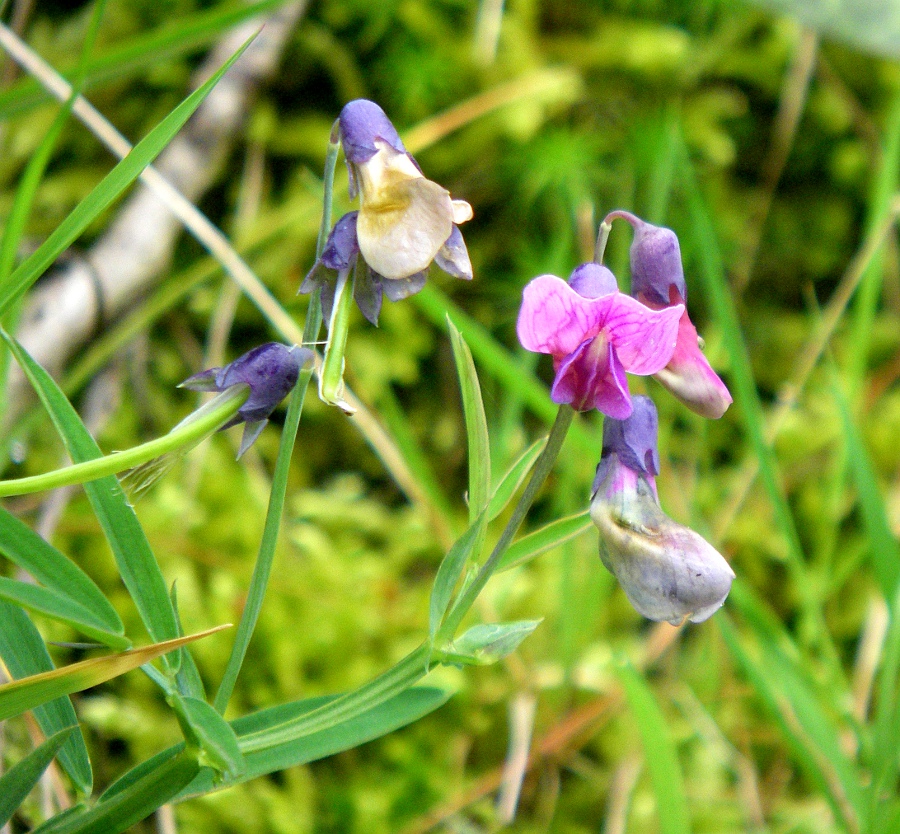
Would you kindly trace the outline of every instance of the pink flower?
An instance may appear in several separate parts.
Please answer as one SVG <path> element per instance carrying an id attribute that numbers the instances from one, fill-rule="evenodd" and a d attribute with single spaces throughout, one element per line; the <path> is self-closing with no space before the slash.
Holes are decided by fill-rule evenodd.
<path id="1" fill-rule="evenodd" d="M 556 374 L 550 394 L 554 402 L 570 404 L 582 412 L 594 408 L 615 419 L 626 419 L 633 411 L 625 374 L 650 375 L 661 371 L 671 359 L 677 341 L 679 320 L 684 308 L 678 305 L 655 311 L 617 290 L 614 277 L 606 268 L 591 263 L 578 267 L 572 277 L 573 283 L 592 297 L 586 297 L 556 275 L 542 275 L 531 281 L 525 288 L 517 326 L 518 339 L 527 350 L 553 355 Z"/>

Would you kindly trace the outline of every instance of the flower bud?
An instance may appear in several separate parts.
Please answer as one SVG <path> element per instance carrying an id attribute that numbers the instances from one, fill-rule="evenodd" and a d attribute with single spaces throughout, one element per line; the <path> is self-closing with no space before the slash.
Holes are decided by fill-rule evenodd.
<path id="1" fill-rule="evenodd" d="M 590 262 L 578 266 L 569 277 L 568 283 L 578 294 L 585 298 L 598 298 L 618 291 L 617 280 L 611 270 L 604 266 Z"/>
<path id="2" fill-rule="evenodd" d="M 250 395 L 238 412 L 222 429 L 246 423 L 238 455 L 240 458 L 257 438 L 272 412 L 296 384 L 301 366 L 312 359 L 312 352 L 306 348 L 290 347 L 277 343 L 268 343 L 253 349 L 222 368 L 212 368 L 194 375 L 181 383 L 180 387 L 192 390 L 221 392 L 236 384 L 247 384 L 250 389 Z"/>
<path id="3" fill-rule="evenodd" d="M 654 478 L 658 471 L 658 454 L 656 448 L 656 412 L 651 400 L 635 396 L 633 416 L 623 421 L 606 419 L 604 429 L 604 448 L 595 483 L 590 511 L 592 520 L 600 532 L 600 556 L 603 563 L 616 577 L 635 609 L 648 619 L 679 624 L 686 619 L 701 623 L 723 605 L 735 575 L 721 555 L 698 534 L 668 517 L 660 508 Z"/>

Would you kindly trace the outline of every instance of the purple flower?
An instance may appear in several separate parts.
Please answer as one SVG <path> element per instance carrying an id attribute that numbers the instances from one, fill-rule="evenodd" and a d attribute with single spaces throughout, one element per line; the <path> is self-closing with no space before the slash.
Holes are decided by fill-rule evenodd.
<path id="1" fill-rule="evenodd" d="M 245 423 L 245 427 L 238 454 L 239 459 L 258 437 L 275 408 L 293 388 L 297 381 L 301 367 L 314 356 L 310 350 L 296 346 L 290 347 L 277 343 L 267 343 L 251 350 L 224 367 L 205 370 L 188 378 L 178 386 L 197 391 L 221 392 L 234 385 L 243 384 L 250 386 L 250 394 L 237 413 L 222 429 Z"/>
<path id="2" fill-rule="evenodd" d="M 571 286 L 555 275 L 538 276 L 525 287 L 517 327 L 518 339 L 527 350 L 553 355 L 556 374 L 550 395 L 555 403 L 567 403 L 582 411 L 596 408 L 608 416 L 623 419 L 631 415 L 632 407 L 625 373 L 648 375 L 660 371 L 670 359 L 675 346 L 679 319 L 683 309 L 680 305 L 656 312 L 617 290 L 614 276 L 604 267 L 586 263 L 574 271 Z"/>
<path id="3" fill-rule="evenodd" d="M 635 609 L 648 619 L 679 624 L 686 619 L 702 623 L 723 605 L 735 575 L 722 556 L 698 534 L 668 517 L 660 508 L 655 482 L 659 469 L 657 446 L 657 416 L 655 407 L 649 398 L 635 395 L 633 413 L 627 420 L 621 421 L 607 418 L 604 423 L 603 451 L 594 485 L 590 512 L 592 520 L 600 531 L 600 557 L 604 564 L 616 577 Z"/>
<path id="4" fill-rule="evenodd" d="M 660 383 L 692 410 L 703 416 L 714 419 L 720 418 L 733 400 L 727 388 L 712 368 L 700 348 L 700 339 L 688 315 L 686 304 L 687 289 L 684 277 L 679 243 L 676 234 L 670 229 L 652 225 L 625 211 L 614 211 L 607 216 L 607 220 L 618 217 L 627 220 L 635 230 L 630 252 L 632 284 L 632 295 L 650 308 L 660 309 L 679 304 L 686 305 L 680 321 L 676 347 L 668 364 L 655 376 Z"/>
<path id="5" fill-rule="evenodd" d="M 360 99 L 346 104 L 339 117 L 340 134 L 349 174 L 351 198 L 360 195 L 360 209 L 342 217 L 329 237 L 326 249 L 301 286 L 301 292 L 309 292 L 318 285 L 323 285 L 323 310 L 327 320 L 335 289 L 324 290 L 330 280 L 326 270 L 350 271 L 361 254 L 366 268 L 357 272 L 354 296 L 364 315 L 376 324 L 384 294 L 393 302 L 421 291 L 432 261 L 456 278 L 472 279 L 472 267 L 458 224 L 471 219 L 473 211 L 467 202 L 452 199 L 445 188 L 425 178 L 415 160 L 406 150 L 395 129 L 381 108 L 371 101 Z"/>

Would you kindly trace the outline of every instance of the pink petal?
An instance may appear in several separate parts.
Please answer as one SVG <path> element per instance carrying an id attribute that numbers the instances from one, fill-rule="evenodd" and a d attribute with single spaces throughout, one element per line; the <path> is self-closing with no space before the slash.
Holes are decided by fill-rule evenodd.
<path id="1" fill-rule="evenodd" d="M 696 330 L 685 311 L 681 318 L 676 348 L 671 359 L 665 368 L 658 372 L 656 377 L 666 388 L 691 409 L 702 416 L 713 419 L 720 418 L 732 402 L 732 398 L 727 388 L 709 364 L 705 356 L 699 348 Z"/>
<path id="2" fill-rule="evenodd" d="M 650 375 L 656 373 L 666 366 L 672 357 L 677 342 L 680 318 L 684 310 L 683 304 L 659 310 L 652 310 L 629 296 L 619 293 L 604 297 L 610 300 L 611 307 L 604 323 L 604 327 L 621 360 L 623 367 L 630 373 L 638 375 Z"/>
<path id="3" fill-rule="evenodd" d="M 592 339 L 587 339 L 570 354 L 557 363 L 557 372 L 551 391 L 553 402 L 571 404 L 576 410 L 585 411 L 596 408 L 611 417 L 622 419 L 628 418 L 633 411 L 624 370 L 614 350 L 602 334 Z"/>
<path id="4" fill-rule="evenodd" d="M 585 339 L 597 335 L 608 313 L 612 300 L 618 293 L 596 299 L 584 299 L 562 279 L 552 275 L 542 275 L 532 280 L 525 288 L 517 325 L 517 334 L 522 345 L 528 350 L 550 354 L 558 358 L 565 357 L 574 352 Z"/>

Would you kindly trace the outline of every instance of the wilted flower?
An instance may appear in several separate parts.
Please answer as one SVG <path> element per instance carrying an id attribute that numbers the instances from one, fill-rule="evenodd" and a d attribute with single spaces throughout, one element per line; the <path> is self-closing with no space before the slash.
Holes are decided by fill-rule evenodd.
<path id="1" fill-rule="evenodd" d="M 600 557 L 606 567 L 615 575 L 635 609 L 648 619 L 678 624 L 689 618 L 693 622 L 703 622 L 723 605 L 735 574 L 721 555 L 698 534 L 668 517 L 660 508 L 655 482 L 659 469 L 657 446 L 657 416 L 655 407 L 649 398 L 635 395 L 633 414 L 625 421 L 607 419 L 604 424 L 603 452 L 594 484 L 590 513 L 593 521 L 600 531 Z"/>
<path id="2" fill-rule="evenodd" d="M 627 211 L 613 211 L 606 217 L 607 221 L 617 217 L 627 220 L 635 230 L 630 252 L 632 283 L 632 295 L 654 310 L 678 304 L 685 305 L 679 324 L 677 343 L 669 363 L 655 375 L 660 383 L 692 410 L 705 417 L 716 419 L 722 416 L 732 402 L 732 398 L 727 388 L 712 368 L 701 350 L 698 334 L 688 315 L 686 304 L 687 293 L 678 238 L 672 229 L 651 225 Z"/>
<path id="3" fill-rule="evenodd" d="M 310 350 L 296 346 L 290 347 L 277 343 L 267 343 L 251 350 L 224 367 L 205 370 L 188 378 L 178 386 L 196 391 L 221 392 L 234 385 L 245 384 L 250 387 L 250 395 L 235 415 L 222 429 L 245 423 L 238 456 L 242 456 L 258 437 L 272 412 L 296 384 L 301 367 L 314 356 Z"/>
<path id="4" fill-rule="evenodd" d="M 326 270 L 351 271 L 360 253 L 367 267 L 358 271 L 355 282 L 354 296 L 364 315 L 376 324 L 384 292 L 390 300 L 400 300 L 421 290 L 432 261 L 456 278 L 472 279 L 472 269 L 468 254 L 457 225 L 472 218 L 472 210 L 467 202 L 451 199 L 449 192 L 441 186 L 425 178 L 415 160 L 406 150 L 395 129 L 382 109 L 371 101 L 360 99 L 346 104 L 339 117 L 340 136 L 350 177 L 350 197 L 360 196 L 360 209 L 341 218 L 329 237 L 325 251 L 301 285 L 301 292 L 309 292 L 318 285 L 326 286 L 329 279 Z M 327 320 L 334 293 L 333 285 L 329 293 L 323 289 L 323 308 Z"/>
<path id="5" fill-rule="evenodd" d="M 571 404 L 577 410 L 598 409 L 608 416 L 623 420 L 631 414 L 632 408 L 625 372 L 642 375 L 657 374 L 669 361 L 675 346 L 679 319 L 683 309 L 680 305 L 656 311 L 618 291 L 614 275 L 604 267 L 592 263 L 580 266 L 573 272 L 569 284 L 554 275 L 540 275 L 525 287 L 517 327 L 518 339 L 527 350 L 553 355 L 556 374 L 550 394 L 554 402 Z"/>

